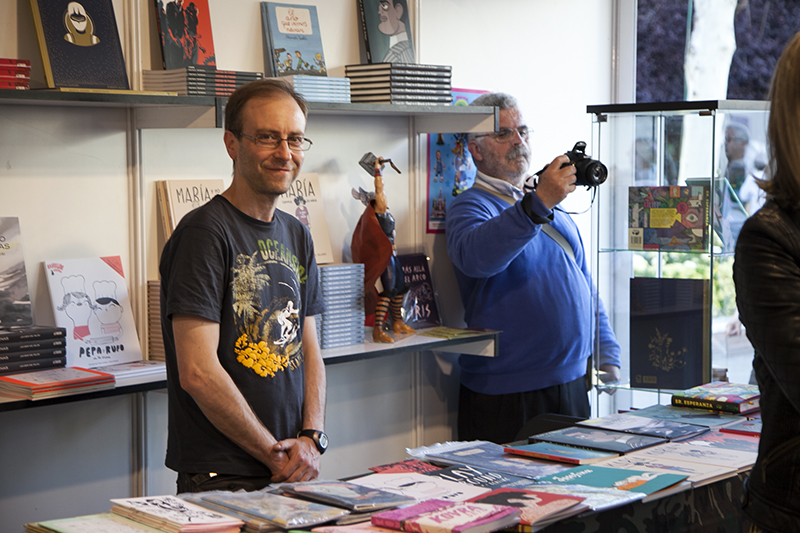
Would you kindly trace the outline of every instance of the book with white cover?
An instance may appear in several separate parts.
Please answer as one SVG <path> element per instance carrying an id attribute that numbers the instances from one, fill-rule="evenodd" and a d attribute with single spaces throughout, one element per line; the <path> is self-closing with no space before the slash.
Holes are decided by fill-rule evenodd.
<path id="1" fill-rule="evenodd" d="M 103 514 L 88 515 L 69 518 L 44 521 L 36 523 L 39 528 L 46 528 L 46 531 L 54 531 L 58 533 L 158 533 L 158 530 L 117 515 L 109 513 L 101 513 Z M 40 531 L 41 529 L 32 529 L 26 525 L 26 531 Z"/>
<path id="2" fill-rule="evenodd" d="M 194 526 L 194 530 L 201 530 L 198 526 L 207 526 L 212 525 L 216 527 L 213 531 L 239 531 L 244 522 L 186 501 L 174 496 L 164 495 L 129 498 L 111 499 L 112 505 L 111 512 L 118 515 L 146 524 L 152 527 L 181 531 L 187 526 Z"/>
<path id="3" fill-rule="evenodd" d="M 317 173 L 301 173 L 292 184 L 289 191 L 278 197 L 277 208 L 295 217 L 309 229 L 313 240 L 316 261 L 318 265 L 330 263 L 334 261 L 325 213 L 322 194 Z"/>
<path id="4" fill-rule="evenodd" d="M 57 326 L 67 328 L 67 366 L 78 366 L 92 368 L 119 363 L 142 360 L 141 351 L 120 256 L 51 260 L 44 262 L 53 311 Z"/>
<path id="5" fill-rule="evenodd" d="M 452 501 L 464 501 L 490 491 L 491 489 L 461 483 L 423 474 L 411 472 L 404 473 L 375 473 L 349 480 L 350 483 L 394 493 L 420 500 L 434 499 Z"/>
<path id="6" fill-rule="evenodd" d="M 179 222 L 187 213 L 209 201 L 213 197 L 223 192 L 224 184 L 222 179 L 194 179 L 192 180 L 162 180 L 156 182 L 156 192 L 165 236 L 169 238 Z"/>
<path id="7" fill-rule="evenodd" d="M 695 445 L 689 442 L 672 442 L 637 451 L 636 453 L 644 457 L 659 458 L 721 466 L 735 468 L 739 471 L 743 471 L 752 467 L 757 457 L 757 453 L 752 452 Z"/>
<path id="8" fill-rule="evenodd" d="M 643 455 L 637 452 L 596 463 L 600 466 L 636 470 L 641 470 L 666 473 L 687 474 L 687 479 L 694 488 L 736 475 L 738 468 L 716 465 L 710 465 L 687 461 L 677 461 L 661 457 L 655 457 Z"/>

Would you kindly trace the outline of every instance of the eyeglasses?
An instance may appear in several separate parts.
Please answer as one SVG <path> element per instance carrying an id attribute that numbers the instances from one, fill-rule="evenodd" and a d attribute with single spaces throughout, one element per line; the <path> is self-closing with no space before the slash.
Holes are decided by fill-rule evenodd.
<path id="1" fill-rule="evenodd" d="M 501 128 L 496 132 L 476 135 L 472 138 L 490 137 L 499 143 L 505 143 L 510 142 L 513 138 L 516 132 L 524 142 L 528 139 L 530 132 L 528 126 L 521 126 L 515 129 L 507 128 Z"/>
<path id="2" fill-rule="evenodd" d="M 230 130 L 233 134 L 251 139 L 257 146 L 271 149 L 275 149 L 279 147 L 282 141 L 286 141 L 289 148 L 292 152 L 306 151 L 310 149 L 313 144 L 311 140 L 302 136 L 292 136 L 284 138 L 271 134 L 261 134 L 254 136 L 243 133 L 239 131 Z"/>

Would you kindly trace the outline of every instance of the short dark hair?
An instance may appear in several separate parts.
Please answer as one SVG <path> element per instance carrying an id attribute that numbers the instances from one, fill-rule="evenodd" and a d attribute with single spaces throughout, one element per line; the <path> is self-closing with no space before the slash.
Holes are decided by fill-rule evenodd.
<path id="1" fill-rule="evenodd" d="M 287 83 L 277 79 L 263 79 L 248 83 L 235 90 L 229 98 L 225 108 L 225 129 L 235 132 L 240 132 L 242 127 L 241 110 L 248 101 L 253 98 L 271 98 L 283 96 L 287 96 L 295 100 L 306 118 L 308 113 L 307 101 Z"/>

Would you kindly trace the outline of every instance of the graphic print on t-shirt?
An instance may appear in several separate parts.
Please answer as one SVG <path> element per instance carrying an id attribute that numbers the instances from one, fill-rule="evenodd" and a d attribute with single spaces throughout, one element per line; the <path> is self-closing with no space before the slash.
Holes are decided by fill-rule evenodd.
<path id="1" fill-rule="evenodd" d="M 305 274 L 294 253 L 282 243 L 269 240 L 258 242 L 259 250 L 250 256 L 243 254 L 238 255 L 232 273 L 233 308 L 239 335 L 234 348 L 238 362 L 262 377 L 274 377 L 277 372 L 297 369 L 302 363 L 301 309 L 300 284 L 305 281 Z"/>

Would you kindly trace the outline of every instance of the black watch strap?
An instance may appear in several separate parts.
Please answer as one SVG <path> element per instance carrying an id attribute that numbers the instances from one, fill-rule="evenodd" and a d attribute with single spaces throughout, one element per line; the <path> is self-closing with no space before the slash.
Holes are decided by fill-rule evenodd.
<path id="1" fill-rule="evenodd" d="M 323 432 L 318 430 L 310 429 L 304 429 L 298 433 L 297 437 L 306 437 L 311 438 L 314 442 L 320 454 L 323 454 L 327 450 L 328 444 L 328 439 L 327 435 Z"/>

